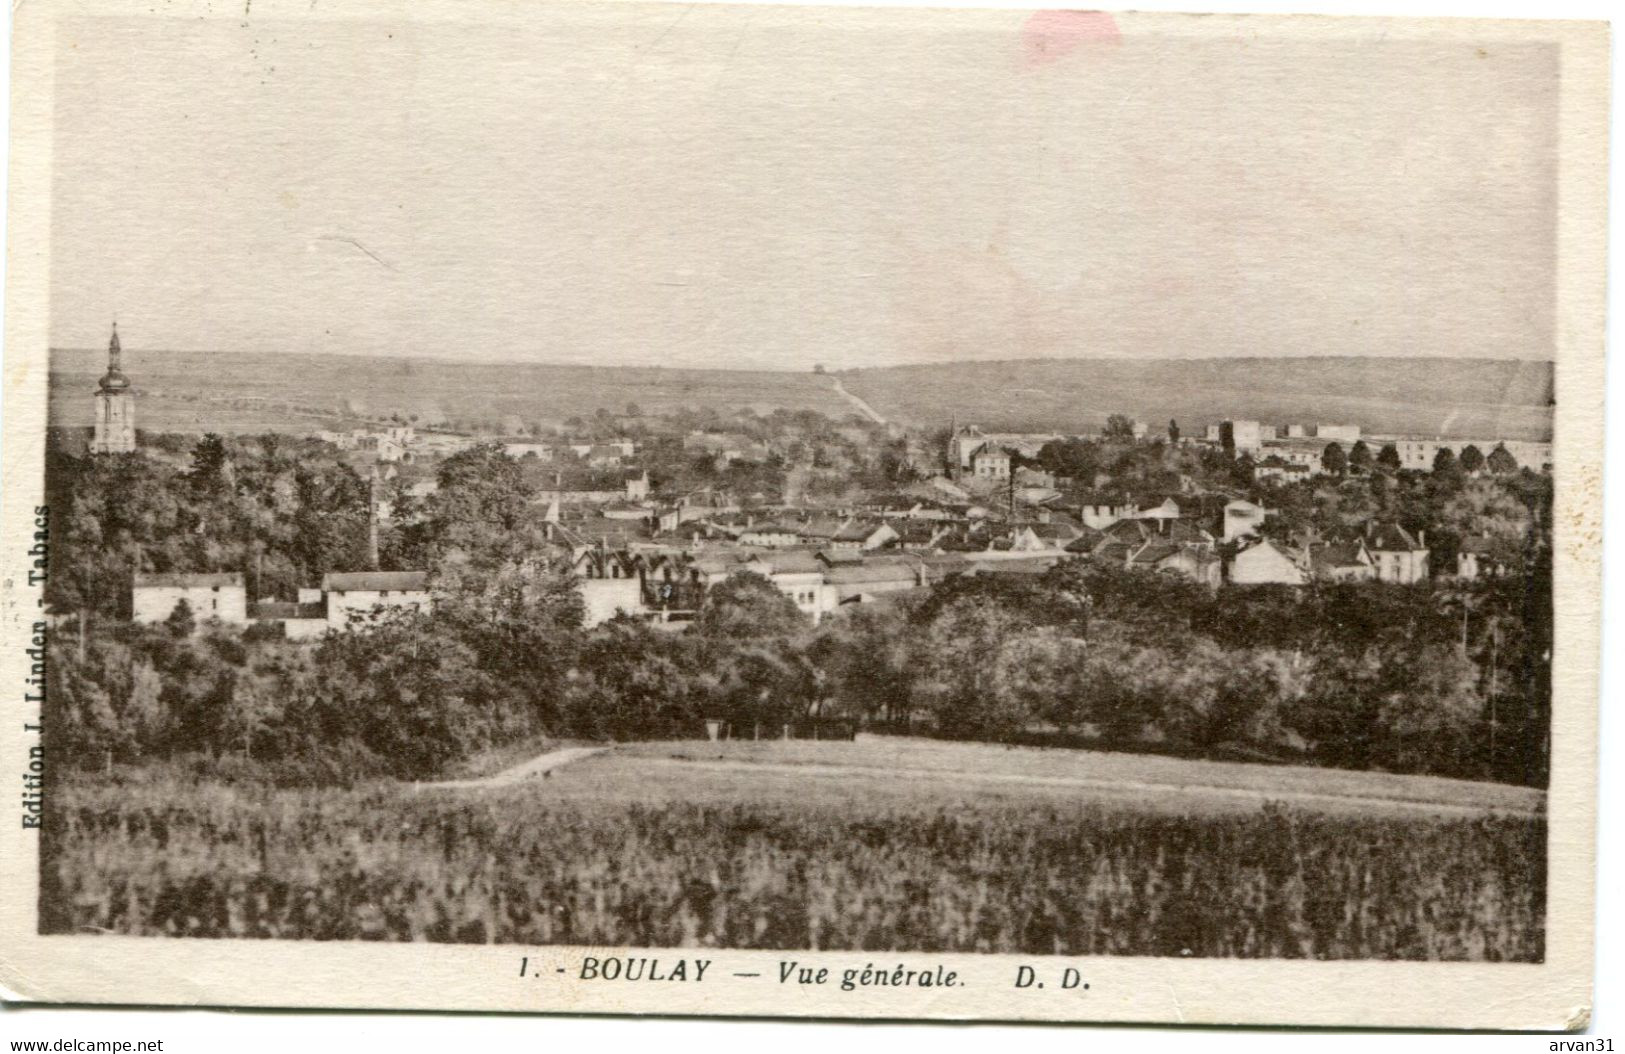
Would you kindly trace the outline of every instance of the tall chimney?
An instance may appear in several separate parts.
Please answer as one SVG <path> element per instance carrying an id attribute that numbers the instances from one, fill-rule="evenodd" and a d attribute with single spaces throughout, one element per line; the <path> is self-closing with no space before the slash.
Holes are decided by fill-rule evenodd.
<path id="1" fill-rule="evenodd" d="M 369 483 L 368 536 L 366 557 L 368 569 L 376 571 L 379 567 L 378 518 L 377 491 L 378 476 L 376 467 L 374 467 Z"/>

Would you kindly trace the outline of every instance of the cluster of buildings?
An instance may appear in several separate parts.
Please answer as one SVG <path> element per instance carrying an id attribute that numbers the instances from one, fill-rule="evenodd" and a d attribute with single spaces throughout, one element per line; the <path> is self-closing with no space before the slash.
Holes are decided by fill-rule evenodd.
<path id="1" fill-rule="evenodd" d="M 561 466 L 535 496 L 550 551 L 538 557 L 572 570 L 580 584 L 590 627 L 622 614 L 674 627 L 694 618 L 707 589 L 738 573 L 755 573 L 773 584 L 815 623 L 844 608 L 924 589 L 953 574 L 1031 574 L 1079 557 L 1105 565 L 1175 574 L 1205 585 L 1304 585 L 1317 581 L 1419 582 L 1430 576 L 1426 537 L 1390 523 L 1374 523 L 1347 537 L 1265 537 L 1268 508 L 1225 493 L 1131 494 L 1081 490 L 1027 464 L 1059 433 L 989 433 L 971 426 L 950 429 L 946 473 L 894 493 L 820 507 L 769 506 L 757 494 L 744 501 L 710 489 L 656 502 L 632 440 L 498 439 L 509 455 Z M 131 618 L 144 623 L 168 621 L 183 604 L 197 622 L 273 626 L 290 639 L 306 639 L 363 625 L 381 610 L 428 610 L 433 602 L 425 571 L 330 573 L 289 601 L 249 598 L 243 574 L 136 574 L 131 589 Z M 1357 424 L 1269 425 L 1248 419 L 1209 425 L 1202 440 L 1253 456 L 1260 478 L 1296 479 L 1319 473 L 1326 444 L 1363 441 Z M 377 428 L 318 433 L 321 439 L 389 466 L 392 473 L 423 476 L 427 461 L 491 440 L 394 424 Z M 92 453 L 113 454 L 135 450 L 134 405 L 115 327 L 109 346 L 109 366 L 98 387 Z M 770 444 L 723 432 L 693 432 L 683 438 L 684 452 L 728 463 L 779 454 Z M 1440 448 L 1464 449 L 1470 441 L 1370 437 L 1371 444 L 1394 443 L 1404 468 L 1430 468 Z M 1461 546 L 1455 572 L 1466 579 L 1500 572 L 1493 544 L 1470 538 Z M 1502 443 L 1523 464 L 1550 464 L 1550 444 Z M 374 496 L 374 527 L 390 513 Z M 410 493 L 433 492 L 432 479 L 408 487 Z"/>
<path id="2" fill-rule="evenodd" d="M 1401 469 L 1431 471 L 1440 451 L 1447 449 L 1458 456 L 1471 445 L 1487 456 L 1500 445 L 1523 467 L 1549 471 L 1552 459 L 1550 442 L 1502 439 L 1451 439 L 1388 435 L 1364 435 L 1359 424 L 1269 424 L 1255 420 L 1233 419 L 1207 425 L 1202 436 L 1182 438 L 1181 442 L 1221 447 L 1252 459 L 1255 479 L 1284 483 L 1306 480 L 1325 473 L 1324 459 L 1328 444 L 1337 443 L 1346 454 L 1363 441 L 1375 456 L 1384 446 L 1394 446 Z M 949 479 L 973 485 L 1034 485 L 1030 470 L 1020 462 L 1035 459 L 1045 443 L 1068 437 L 1052 433 L 992 433 L 967 425 L 952 429 L 946 454 Z M 1134 439 L 1143 439 L 1149 430 L 1143 421 L 1133 421 L 1131 427 Z"/>
<path id="3" fill-rule="evenodd" d="M 743 570 L 756 573 L 775 585 L 816 623 L 849 605 L 877 602 L 929 586 L 952 574 L 1038 574 L 1062 560 L 1082 558 L 1108 566 L 1175 574 L 1213 588 L 1222 584 L 1303 586 L 1316 581 L 1375 581 L 1410 584 L 1430 577 L 1427 541 L 1395 524 L 1373 524 L 1357 535 L 1335 539 L 1305 538 L 1291 544 L 1262 535 L 1270 510 L 1253 502 L 1223 495 L 1157 495 L 1140 498 L 1079 493 L 1012 519 L 1001 508 L 907 496 L 879 499 L 834 512 L 781 509 L 723 513 L 685 521 L 676 531 L 563 518 L 554 539 L 568 549 L 586 601 L 590 626 L 622 614 L 670 626 L 692 620 L 707 587 Z M 1464 556 L 1463 577 L 1494 572 Z"/>

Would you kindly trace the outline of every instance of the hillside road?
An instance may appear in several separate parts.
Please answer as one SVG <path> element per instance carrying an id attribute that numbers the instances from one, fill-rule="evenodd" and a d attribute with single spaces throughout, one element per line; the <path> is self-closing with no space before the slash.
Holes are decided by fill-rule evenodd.
<path id="1" fill-rule="evenodd" d="M 833 390 L 849 402 L 863 415 L 877 424 L 885 425 L 889 422 L 864 400 L 846 390 L 840 380 L 832 378 Z"/>

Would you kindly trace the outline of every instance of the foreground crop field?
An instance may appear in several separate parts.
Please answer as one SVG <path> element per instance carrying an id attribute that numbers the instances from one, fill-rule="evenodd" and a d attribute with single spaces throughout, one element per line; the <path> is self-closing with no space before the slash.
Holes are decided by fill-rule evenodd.
<path id="1" fill-rule="evenodd" d="M 1210 809 L 1177 794 L 1156 807 L 1051 784 L 980 786 L 971 774 L 962 784 L 799 773 L 784 764 L 721 768 L 631 753 L 589 759 L 533 783 L 491 790 L 457 791 L 384 786 L 353 790 L 286 790 L 151 778 L 122 782 L 67 782 L 53 791 L 41 914 L 48 931 L 250 937 L 604 945 L 1329 958 L 1540 960 L 1543 950 L 1545 821 L 1537 816 L 1354 815 L 1278 805 Z M 819 744 L 792 750 L 838 759 L 854 744 Z"/>

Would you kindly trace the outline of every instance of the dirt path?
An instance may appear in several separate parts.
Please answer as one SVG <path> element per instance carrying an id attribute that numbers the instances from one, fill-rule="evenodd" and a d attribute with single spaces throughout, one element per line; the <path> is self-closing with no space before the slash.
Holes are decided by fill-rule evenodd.
<path id="1" fill-rule="evenodd" d="M 833 387 L 835 392 L 850 402 L 860 413 L 881 426 L 887 424 L 887 420 L 863 399 L 847 391 L 839 379 L 833 379 Z"/>
<path id="2" fill-rule="evenodd" d="M 714 771 L 760 772 L 765 771 L 821 777 L 884 777 L 902 780 L 935 779 L 969 785 L 980 783 L 1100 790 L 1129 794 L 1160 794 L 1181 793 L 1259 803 L 1270 801 L 1310 805 L 1334 805 L 1375 812 L 1389 810 L 1475 817 L 1493 814 L 1529 818 L 1544 818 L 1545 810 L 1526 810 L 1393 797 L 1280 789 L 1264 790 L 1208 784 L 1193 784 L 1082 777 L 962 772 L 943 769 L 902 768 L 892 769 L 866 766 L 719 760 L 658 759 L 674 764 Z"/>
<path id="3" fill-rule="evenodd" d="M 606 752 L 610 748 L 602 747 L 573 747 L 551 751 L 487 777 L 416 784 L 416 789 L 473 789 L 506 787 L 547 774 L 556 769 L 591 756 Z"/>

